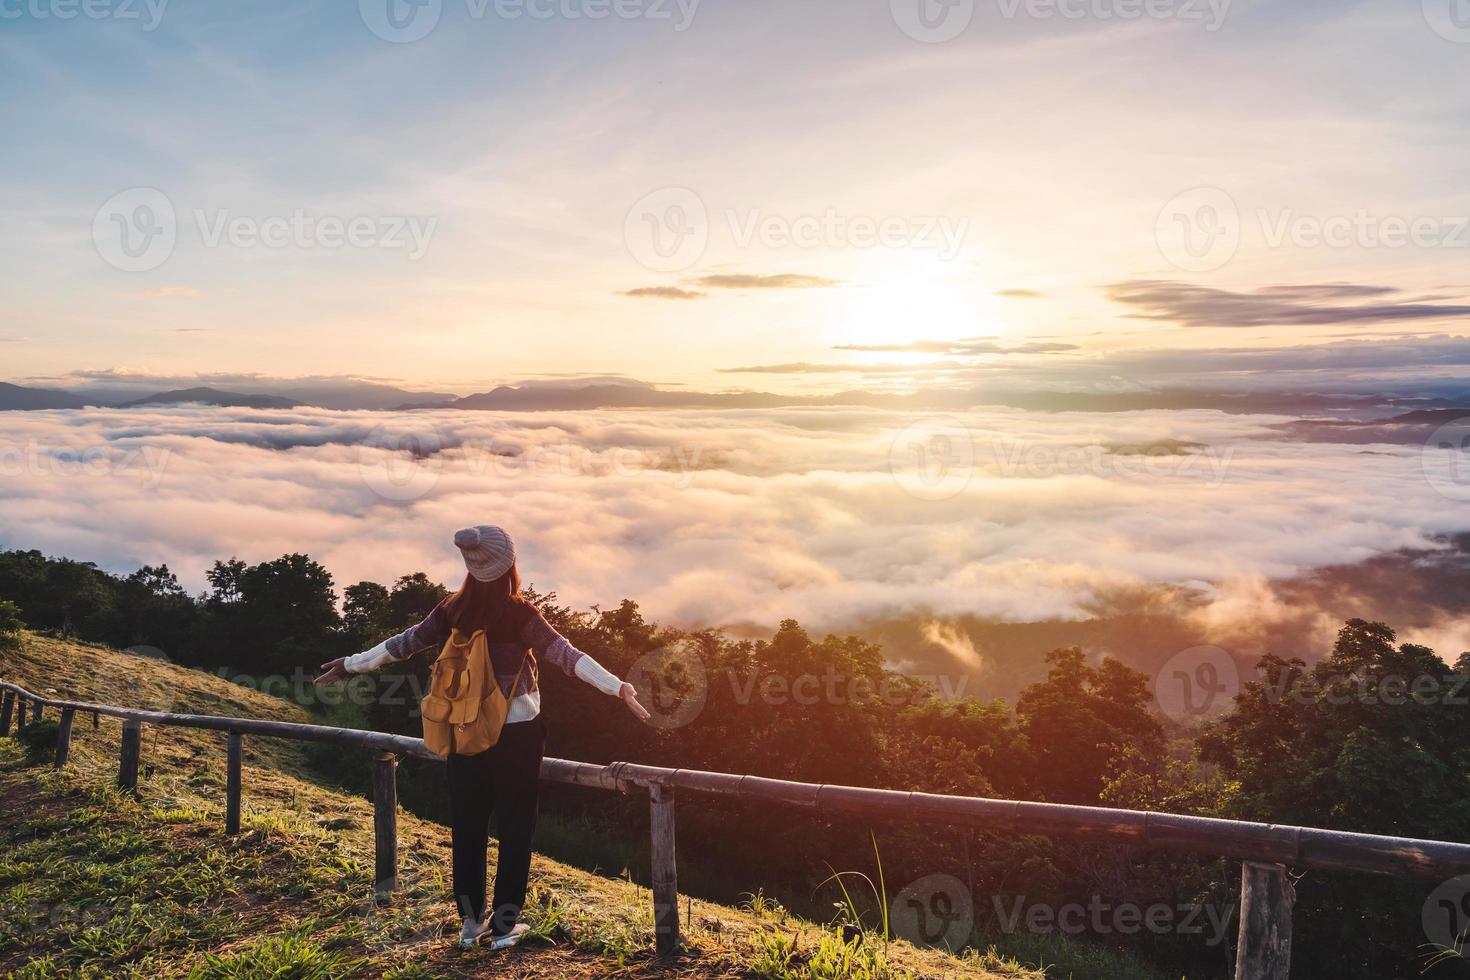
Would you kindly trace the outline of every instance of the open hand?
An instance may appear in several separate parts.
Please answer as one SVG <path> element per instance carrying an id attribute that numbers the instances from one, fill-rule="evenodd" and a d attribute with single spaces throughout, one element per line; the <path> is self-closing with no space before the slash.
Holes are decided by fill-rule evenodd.
<path id="1" fill-rule="evenodd" d="M 351 675 L 345 668 L 346 658 L 337 658 L 319 666 L 325 672 L 315 679 L 315 684 L 319 686 L 325 686 L 347 678 Z"/>
<path id="2" fill-rule="evenodd" d="M 634 715 L 641 721 L 648 721 L 651 716 L 649 712 L 637 699 L 637 691 L 631 683 L 625 682 L 621 685 L 619 696 Z"/>

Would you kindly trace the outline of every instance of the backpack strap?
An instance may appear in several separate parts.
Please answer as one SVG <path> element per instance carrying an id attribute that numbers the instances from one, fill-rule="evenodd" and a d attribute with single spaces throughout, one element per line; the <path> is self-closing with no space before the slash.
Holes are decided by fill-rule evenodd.
<path id="1" fill-rule="evenodd" d="M 517 672 L 507 695 L 507 699 L 512 701 L 516 696 L 516 690 L 519 684 L 520 678 L 528 662 L 532 661 L 531 649 L 527 648 Z M 533 678 L 537 674 L 533 666 Z"/>

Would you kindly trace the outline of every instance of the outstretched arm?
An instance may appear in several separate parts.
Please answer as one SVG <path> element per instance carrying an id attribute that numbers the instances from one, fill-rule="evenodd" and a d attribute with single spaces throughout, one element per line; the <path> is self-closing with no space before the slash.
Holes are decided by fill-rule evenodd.
<path id="1" fill-rule="evenodd" d="M 351 656 L 330 661 L 321 665 L 324 673 L 316 679 L 316 684 L 329 684 L 353 674 L 375 671 L 388 664 L 406 660 L 424 649 L 440 646 L 450 634 L 448 618 L 441 603 L 420 623 L 388 639 L 368 650 Z"/>
<path id="2" fill-rule="evenodd" d="M 537 610 L 533 609 L 521 631 L 521 639 L 542 658 L 555 664 L 570 676 L 574 676 L 608 695 L 619 697 L 636 717 L 645 721 L 649 719 L 649 712 L 637 701 L 637 692 L 633 685 L 619 679 L 590 656 L 578 649 L 552 627 Z"/>

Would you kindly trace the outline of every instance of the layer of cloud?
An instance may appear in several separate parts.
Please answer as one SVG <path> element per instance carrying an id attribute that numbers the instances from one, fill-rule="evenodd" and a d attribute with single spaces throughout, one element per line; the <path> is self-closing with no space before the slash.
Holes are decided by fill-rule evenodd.
<path id="1" fill-rule="evenodd" d="M 117 571 L 165 561 L 196 589 L 209 562 L 234 554 L 253 562 L 300 550 L 323 560 L 343 584 L 421 569 L 448 583 L 459 573 L 449 534 L 469 522 L 501 523 L 516 532 L 528 578 L 580 607 L 635 596 L 654 616 L 684 625 L 771 626 L 792 615 L 818 628 L 841 628 L 874 616 L 976 617 L 995 622 L 1085 622 L 1122 596 L 1166 589 L 1206 590 L 1252 575 L 1273 581 L 1406 548 L 1435 549 L 1440 536 L 1470 530 L 1470 510 L 1449 500 L 1427 478 L 1420 448 L 1386 445 L 1367 456 L 1354 447 L 1267 440 L 1276 418 L 1200 411 L 1055 416 L 1001 409 L 932 416 L 859 409 L 541 413 L 260 411 L 192 408 L 26 413 L 8 417 L 0 468 L 0 545 L 89 558 Z M 1108 446 L 1160 444 L 1170 439 L 1206 447 L 1186 454 L 1118 455 Z"/>
<path id="2" fill-rule="evenodd" d="M 1188 327 L 1234 327 L 1313 326 L 1394 322 L 1470 316 L 1470 306 L 1432 302 L 1435 296 L 1422 301 L 1366 302 L 1395 295 L 1401 291 L 1387 287 L 1352 284 L 1281 285 L 1240 292 L 1169 280 L 1131 280 L 1110 285 L 1105 291 L 1108 299 L 1138 309 L 1131 318 L 1169 322 Z"/>

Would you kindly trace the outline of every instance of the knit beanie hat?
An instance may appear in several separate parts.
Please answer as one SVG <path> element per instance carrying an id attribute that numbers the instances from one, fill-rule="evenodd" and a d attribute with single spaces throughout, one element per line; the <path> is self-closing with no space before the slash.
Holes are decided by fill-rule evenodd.
<path id="1" fill-rule="evenodd" d="M 481 525 L 458 530 L 454 536 L 454 543 L 461 551 L 469 573 L 479 581 L 491 581 L 503 575 L 515 564 L 516 558 L 514 545 L 508 533 L 498 526 Z"/>

